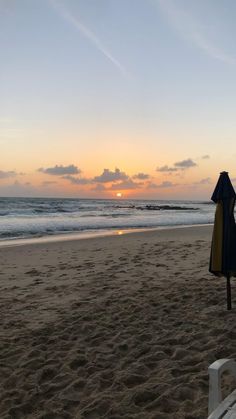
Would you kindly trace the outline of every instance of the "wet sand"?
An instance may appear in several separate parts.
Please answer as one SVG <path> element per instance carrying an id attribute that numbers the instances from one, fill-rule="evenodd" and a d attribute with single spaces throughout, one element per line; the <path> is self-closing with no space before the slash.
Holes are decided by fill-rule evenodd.
<path id="1" fill-rule="evenodd" d="M 99 418 L 116 419 L 120 418 L 133 419 L 204 419 L 207 415 L 208 391 L 208 367 L 211 362 L 221 357 L 236 357 L 235 321 L 236 307 L 236 287 L 232 279 L 232 297 L 233 309 L 230 313 L 226 309 L 225 279 L 212 276 L 208 271 L 212 226 L 166 230 L 90 239 L 9 247 L 0 249 L 0 406 L 0 417 L 6 419 L 30 418 L 58 419 L 62 418 L 95 419 Z"/>

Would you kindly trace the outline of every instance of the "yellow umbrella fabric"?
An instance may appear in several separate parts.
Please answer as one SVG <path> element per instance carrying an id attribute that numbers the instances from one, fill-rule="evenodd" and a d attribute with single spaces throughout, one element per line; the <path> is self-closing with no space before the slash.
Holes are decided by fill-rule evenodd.
<path id="1" fill-rule="evenodd" d="M 230 277 L 236 275 L 236 228 L 234 216 L 234 208 L 236 197 L 235 192 L 228 175 L 228 172 L 222 172 L 220 176 L 215 189 L 211 198 L 216 204 L 215 220 L 214 224 L 212 240 L 210 262 L 209 271 L 217 276 L 225 276 L 227 279 L 227 308 L 231 310 L 231 296 Z"/>

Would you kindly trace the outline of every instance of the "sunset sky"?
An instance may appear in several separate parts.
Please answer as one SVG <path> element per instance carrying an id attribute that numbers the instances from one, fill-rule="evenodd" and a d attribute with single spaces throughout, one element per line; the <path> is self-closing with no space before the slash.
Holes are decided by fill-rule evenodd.
<path id="1" fill-rule="evenodd" d="M 33 196 L 111 198 L 119 193 L 125 198 L 182 199 L 210 199 L 220 171 L 227 170 L 236 186 L 236 57 L 235 30 L 236 0 L 5 0 L 0 0 L 0 196 Z"/>

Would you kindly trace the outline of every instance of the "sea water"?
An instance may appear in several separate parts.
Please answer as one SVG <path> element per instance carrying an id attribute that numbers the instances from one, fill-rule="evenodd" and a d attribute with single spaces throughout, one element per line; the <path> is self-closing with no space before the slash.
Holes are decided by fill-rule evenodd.
<path id="1" fill-rule="evenodd" d="M 40 198 L 0 198 L 0 242 L 7 240 L 21 239 L 60 235 L 68 233 L 81 233 L 85 234 L 87 232 L 91 235 L 96 235 L 103 232 L 112 232 L 116 230 L 125 230 L 144 229 L 205 224 L 212 224 L 214 220 L 215 205 L 210 202 L 198 201 L 170 201 L 150 200 L 82 199 Z"/>

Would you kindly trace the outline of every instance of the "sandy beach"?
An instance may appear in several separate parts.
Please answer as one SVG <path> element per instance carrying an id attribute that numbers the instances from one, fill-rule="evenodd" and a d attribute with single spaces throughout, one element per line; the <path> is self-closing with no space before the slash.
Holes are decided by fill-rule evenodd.
<path id="1" fill-rule="evenodd" d="M 212 227 L 191 227 L 107 237 L 0 248 L 0 327 L 0 417 L 4 419 L 32 418 L 57 419 L 65 418 L 90 419 L 104 418 L 113 419 L 202 419 L 207 417 L 208 389 L 208 367 L 211 362 L 221 357 L 236 357 L 235 321 L 236 305 L 236 287 L 232 279 L 232 312 L 226 310 L 225 279 L 212 276 L 208 271 Z"/>

